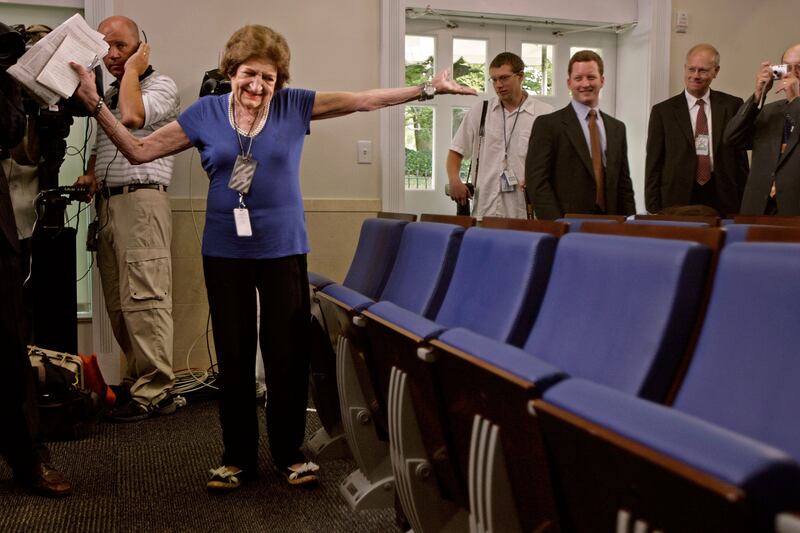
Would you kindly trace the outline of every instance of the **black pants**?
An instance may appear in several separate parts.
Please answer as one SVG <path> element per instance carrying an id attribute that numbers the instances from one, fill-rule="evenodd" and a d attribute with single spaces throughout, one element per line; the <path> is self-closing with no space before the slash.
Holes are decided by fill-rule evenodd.
<path id="1" fill-rule="evenodd" d="M 255 399 L 256 311 L 256 297 L 260 303 L 260 340 L 266 376 L 267 394 L 266 420 L 269 444 L 275 466 L 281 468 L 305 460 L 300 448 L 303 444 L 308 393 L 310 308 L 306 256 L 298 255 L 283 258 L 262 260 L 217 258 L 204 256 L 203 263 L 217 357 L 220 373 L 220 420 L 222 428 L 224 449 L 222 464 L 236 466 L 250 473 L 256 473 L 259 437 L 257 405 Z"/>
<path id="2" fill-rule="evenodd" d="M 716 182 L 715 175 L 712 171 L 710 180 L 703 185 L 698 184 L 695 180 L 693 186 L 691 200 L 691 204 L 696 205 L 703 205 L 715 209 L 722 216 L 728 215 L 721 209 L 716 191 Z"/>
<path id="3" fill-rule="evenodd" d="M 22 283 L 18 255 L 9 250 L 4 242 L 0 242 L 0 310 L 0 364 L 3 370 L 3 381 L 0 387 L 0 453 L 13 470 L 15 477 L 22 481 L 31 474 L 38 463 L 49 459 L 47 450 L 41 443 L 38 433 L 38 408 L 35 379 L 26 350 L 25 333 L 25 314 L 22 295 Z"/>

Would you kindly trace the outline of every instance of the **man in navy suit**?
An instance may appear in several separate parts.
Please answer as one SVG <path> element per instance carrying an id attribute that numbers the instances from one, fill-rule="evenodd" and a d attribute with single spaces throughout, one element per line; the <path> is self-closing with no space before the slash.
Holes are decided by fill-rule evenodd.
<path id="1" fill-rule="evenodd" d="M 527 193 L 538 219 L 556 219 L 567 213 L 630 215 L 635 213 L 634 197 L 628 162 L 625 124 L 599 110 L 599 95 L 604 83 L 602 58 L 591 50 L 582 50 L 573 55 L 569 62 L 567 84 L 573 99 L 566 107 L 553 113 L 539 117 L 532 128 L 526 163 Z"/>
<path id="2" fill-rule="evenodd" d="M 645 182 L 645 195 L 647 211 L 654 214 L 668 207 L 690 205 L 704 205 L 714 209 L 724 216 L 738 213 L 749 169 L 746 152 L 722 141 L 724 129 L 743 103 L 740 98 L 709 89 L 720 69 L 719 53 L 711 44 L 698 44 L 688 51 L 684 68 L 685 91 L 652 107 L 648 131 Z"/>

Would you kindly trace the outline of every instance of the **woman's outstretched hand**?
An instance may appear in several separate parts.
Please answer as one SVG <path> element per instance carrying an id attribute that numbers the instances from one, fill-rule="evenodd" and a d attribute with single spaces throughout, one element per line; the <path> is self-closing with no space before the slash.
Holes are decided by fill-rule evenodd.
<path id="1" fill-rule="evenodd" d="M 73 62 L 69 62 L 70 66 L 78 75 L 80 80 L 80 84 L 76 90 L 74 95 L 85 107 L 87 111 L 92 112 L 97 105 L 100 98 L 96 89 L 94 72 L 87 69 L 83 66 Z"/>
<path id="2" fill-rule="evenodd" d="M 450 69 L 446 68 L 437 73 L 431 81 L 432 84 L 436 90 L 436 94 L 449 94 L 472 95 L 476 95 L 478 94 L 476 90 L 468 86 L 459 84 L 450 77 Z"/>

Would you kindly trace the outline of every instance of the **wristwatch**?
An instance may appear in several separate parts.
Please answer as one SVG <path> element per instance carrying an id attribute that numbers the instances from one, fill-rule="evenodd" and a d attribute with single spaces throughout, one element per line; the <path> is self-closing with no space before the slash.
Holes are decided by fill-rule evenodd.
<path id="1" fill-rule="evenodd" d="M 436 93 L 436 89 L 431 81 L 427 81 L 420 85 L 420 95 L 417 101 L 424 101 L 428 100 L 433 99 Z"/>

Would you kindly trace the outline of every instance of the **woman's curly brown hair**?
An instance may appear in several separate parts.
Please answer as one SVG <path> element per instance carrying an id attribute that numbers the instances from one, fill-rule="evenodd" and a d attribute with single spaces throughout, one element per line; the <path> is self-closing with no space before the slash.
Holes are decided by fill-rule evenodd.
<path id="1" fill-rule="evenodd" d="M 235 32 L 228 41 L 220 65 L 220 71 L 226 74 L 229 78 L 233 76 L 241 64 L 253 58 L 265 59 L 275 64 L 277 71 L 277 77 L 274 91 L 280 90 L 290 79 L 289 69 L 290 55 L 288 43 L 284 37 L 270 28 L 260 25 L 246 25 Z"/>

